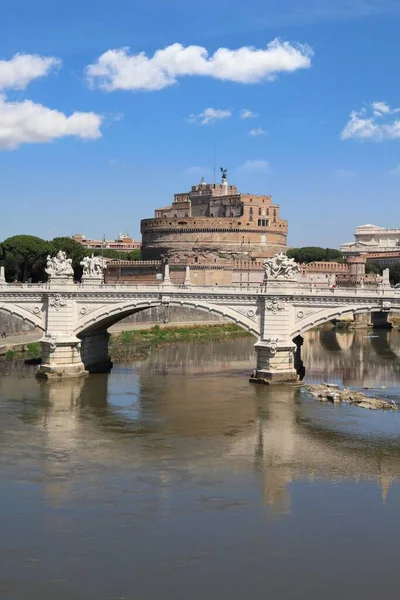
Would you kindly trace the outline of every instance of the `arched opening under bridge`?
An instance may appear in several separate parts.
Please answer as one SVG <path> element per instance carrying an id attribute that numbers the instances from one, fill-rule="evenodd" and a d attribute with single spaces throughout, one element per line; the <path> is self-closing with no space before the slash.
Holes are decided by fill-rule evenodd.
<path id="1" fill-rule="evenodd" d="M 134 304 L 129 304 L 111 309 L 102 307 L 89 315 L 77 328 L 75 334 L 82 342 L 81 356 L 85 369 L 90 372 L 102 372 L 109 371 L 112 366 L 109 351 L 110 328 L 130 317 L 151 311 L 161 317 L 160 322 L 169 323 L 168 312 L 171 308 L 180 311 L 188 310 L 193 324 L 205 323 L 210 324 L 232 323 L 259 339 L 257 320 L 253 321 L 247 317 L 227 307 L 197 302 L 169 302 L 167 305 L 161 301 L 153 301 L 148 303 Z M 193 323 L 193 317 L 197 314 L 202 316 L 197 323 Z M 170 323 L 171 327 L 179 327 L 179 323 Z M 155 325 L 149 323 L 149 328 Z"/>

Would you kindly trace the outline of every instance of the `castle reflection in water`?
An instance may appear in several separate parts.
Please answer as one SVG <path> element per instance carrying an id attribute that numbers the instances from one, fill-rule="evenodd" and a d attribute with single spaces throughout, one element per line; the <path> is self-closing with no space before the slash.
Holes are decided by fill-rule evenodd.
<path id="1" fill-rule="evenodd" d="M 397 443 L 398 413 L 372 413 L 355 408 L 322 405 L 306 396 L 299 386 L 253 386 L 243 376 L 243 371 L 251 372 L 253 360 L 253 339 L 242 338 L 215 343 L 166 346 L 141 362 L 117 365 L 110 375 L 96 375 L 52 384 L 33 381 L 29 368 L 17 363 L 3 363 L 0 381 L 0 399 L 5 408 L 0 426 L 0 475 L 40 483 L 48 503 L 57 505 L 80 499 L 81 483 L 85 480 L 85 494 L 99 495 L 105 475 L 145 480 L 154 506 L 159 506 L 186 481 L 217 481 L 233 469 L 245 487 L 248 478 L 257 479 L 260 499 L 277 514 L 290 512 L 290 487 L 298 482 L 369 481 L 380 486 L 383 499 L 400 472 L 400 447 Z M 388 386 L 386 392 L 396 398 L 400 360 L 400 337 L 397 331 L 379 333 L 379 337 L 369 337 L 365 330 L 339 334 L 330 328 L 311 332 L 306 336 L 302 351 L 308 381 L 334 381 L 349 386 Z"/>

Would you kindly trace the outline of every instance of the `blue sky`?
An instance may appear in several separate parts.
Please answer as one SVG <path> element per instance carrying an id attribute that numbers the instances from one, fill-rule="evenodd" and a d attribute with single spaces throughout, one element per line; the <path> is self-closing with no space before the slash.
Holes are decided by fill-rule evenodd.
<path id="1" fill-rule="evenodd" d="M 203 175 L 212 181 L 213 152 L 216 146 L 217 164 L 228 168 L 229 181 L 243 191 L 272 194 L 289 224 L 289 244 L 335 246 L 351 239 L 356 225 L 371 223 L 398 228 L 398 191 L 400 183 L 400 85 L 398 81 L 400 2 L 388 0 L 250 0 L 244 2 L 222 0 L 118 1 L 112 4 L 99 0 L 64 3 L 45 0 L 14 0 L 3 5 L 0 23 L 0 148 L 1 202 L 0 239 L 22 232 L 49 238 L 82 232 L 88 237 L 114 237 L 123 231 L 139 237 L 140 219 L 152 216 L 155 207 L 169 205 L 174 192 L 185 191 Z"/>

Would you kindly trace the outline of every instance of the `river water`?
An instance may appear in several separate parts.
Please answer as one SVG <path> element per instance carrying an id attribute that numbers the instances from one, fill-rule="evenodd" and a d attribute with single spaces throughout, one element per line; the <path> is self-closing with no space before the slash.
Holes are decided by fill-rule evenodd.
<path id="1" fill-rule="evenodd" d="M 223 342 L 166 346 L 141 362 L 116 365 L 110 375 L 93 375 L 84 380 L 50 384 L 35 381 L 32 368 L 19 363 L 0 364 L 0 600 L 201 600 L 205 598 L 254 599 L 318 599 L 395 597 L 397 592 L 400 535 L 400 412 L 371 412 L 354 407 L 321 404 L 296 386 L 265 387 L 249 384 L 248 377 L 254 366 L 253 339 L 243 338 Z M 374 333 L 321 331 L 309 332 L 302 347 L 307 381 L 331 381 L 354 387 L 377 386 L 380 394 L 400 402 L 400 335 L 398 331 Z"/>

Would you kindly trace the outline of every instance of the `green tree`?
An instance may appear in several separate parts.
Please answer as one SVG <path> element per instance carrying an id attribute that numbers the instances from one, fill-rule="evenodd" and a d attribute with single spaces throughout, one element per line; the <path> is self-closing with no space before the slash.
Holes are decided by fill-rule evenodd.
<path id="1" fill-rule="evenodd" d="M 302 247 L 298 248 L 292 248 L 287 251 L 288 258 L 294 258 L 297 263 L 307 263 L 319 261 L 332 262 L 344 262 L 343 254 L 338 250 L 329 248 L 315 247 Z"/>
<path id="2" fill-rule="evenodd" d="M 129 252 L 120 251 L 112 249 L 107 249 L 99 250 L 99 249 L 94 251 L 95 256 L 102 255 L 106 258 L 110 258 L 116 260 L 130 260 L 128 261 L 137 260 L 141 260 L 141 250 L 133 250 Z"/>
<path id="3" fill-rule="evenodd" d="M 381 271 L 382 270 L 380 266 L 377 264 L 376 263 L 367 261 L 366 264 L 365 270 L 366 274 L 379 274 Z"/>
<path id="4" fill-rule="evenodd" d="M 78 242 L 69 237 L 55 237 L 50 243 L 52 256 L 61 250 L 66 253 L 67 257 L 72 259 L 72 265 L 74 269 L 74 277 L 76 280 L 80 280 L 82 273 L 82 267 L 80 263 L 84 257 L 88 255 L 89 251 Z"/>
<path id="5" fill-rule="evenodd" d="M 101 249 L 94 250 L 93 253 L 96 256 L 103 256 L 103 257 L 112 259 L 117 260 L 121 259 L 122 253 L 118 251 L 117 250 L 104 248 L 105 249 L 99 250 Z M 89 252 L 88 248 L 85 252 Z"/>
<path id="6" fill-rule="evenodd" d="M 393 263 L 389 268 L 389 275 L 391 284 L 394 285 L 400 283 L 400 263 Z"/>
<path id="7" fill-rule="evenodd" d="M 34 282 L 42 281 L 46 279 L 45 267 L 46 265 L 46 257 L 50 250 L 50 243 L 38 237 L 29 235 L 17 235 L 6 239 L 2 244 L 2 258 L 5 268 L 7 281 L 12 281 L 17 280 L 23 282 L 30 280 Z"/>
<path id="8" fill-rule="evenodd" d="M 135 250 L 133 250 L 127 253 L 127 260 L 135 261 L 143 259 L 142 258 L 141 250 L 139 249 Z"/>

